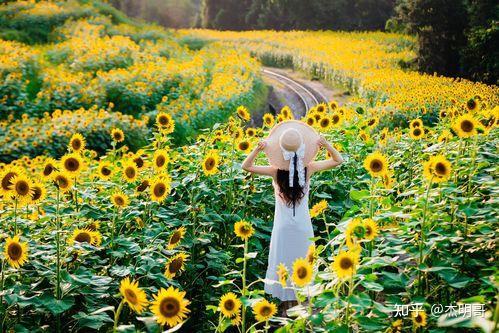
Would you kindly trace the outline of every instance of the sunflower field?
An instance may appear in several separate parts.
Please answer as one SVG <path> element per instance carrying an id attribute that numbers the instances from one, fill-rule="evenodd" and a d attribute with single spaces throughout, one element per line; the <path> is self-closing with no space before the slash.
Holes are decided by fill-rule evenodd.
<path id="1" fill-rule="evenodd" d="M 405 68 L 414 56 L 414 39 L 409 36 L 376 32 L 223 32 L 204 30 L 172 31 L 130 19 L 106 4 L 96 1 L 15 1 L 0 5 L 0 249 L 0 323 L 2 331 L 37 332 L 318 332 L 495 332 L 499 328 L 498 233 L 498 164 L 499 87 L 464 80 L 420 74 Z M 266 89 L 259 74 L 261 66 L 290 67 L 329 84 L 348 88 L 353 97 L 343 106 L 334 101 L 313 106 L 301 120 L 316 128 L 344 157 L 342 166 L 313 176 L 310 197 L 315 239 L 306 256 L 296 260 L 293 267 L 279 266 L 277 283 L 293 286 L 299 301 L 284 318 L 278 311 L 279 302 L 262 291 L 274 211 L 274 194 L 270 179 L 242 172 L 241 162 L 276 123 L 295 118 L 289 107 L 254 120 L 266 98 Z M 267 163 L 262 153 L 257 162 Z M 324 151 L 317 158 L 329 158 Z"/>

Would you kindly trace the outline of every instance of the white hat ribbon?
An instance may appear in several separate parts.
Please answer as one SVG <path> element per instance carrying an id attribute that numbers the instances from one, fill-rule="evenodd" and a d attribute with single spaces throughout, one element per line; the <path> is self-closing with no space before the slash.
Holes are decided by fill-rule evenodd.
<path id="1" fill-rule="evenodd" d="M 303 163 L 303 159 L 305 155 L 305 145 L 303 142 L 295 153 L 295 151 L 288 151 L 281 146 L 281 149 L 283 153 L 283 157 L 286 161 L 290 160 L 289 169 L 289 186 L 293 188 L 294 180 L 295 166 L 294 159 L 296 155 L 296 168 L 298 172 L 298 181 L 299 185 L 303 187 L 305 184 L 305 175 Z"/>

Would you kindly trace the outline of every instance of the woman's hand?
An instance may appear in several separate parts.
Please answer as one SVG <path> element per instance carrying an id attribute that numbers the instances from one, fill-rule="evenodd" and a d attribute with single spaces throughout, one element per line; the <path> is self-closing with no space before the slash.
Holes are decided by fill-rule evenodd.
<path id="1" fill-rule="evenodd" d="M 321 135 L 319 139 L 317 140 L 317 144 L 319 148 L 321 148 L 327 146 L 327 142 L 325 138 Z"/>
<path id="2" fill-rule="evenodd" d="M 257 150 L 259 151 L 263 151 L 265 148 L 267 144 L 267 142 L 263 140 L 259 142 L 258 142 L 257 146 Z"/>

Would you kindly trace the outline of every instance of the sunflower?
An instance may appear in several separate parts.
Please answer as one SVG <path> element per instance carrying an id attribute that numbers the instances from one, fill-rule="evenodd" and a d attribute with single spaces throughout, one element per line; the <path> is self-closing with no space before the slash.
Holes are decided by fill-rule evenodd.
<path id="1" fill-rule="evenodd" d="M 66 192 L 70 190 L 72 186 L 72 182 L 70 176 L 65 172 L 56 172 L 53 178 L 54 183 L 58 188 L 61 192 Z"/>
<path id="2" fill-rule="evenodd" d="M 98 171 L 97 173 L 100 179 L 101 178 L 103 180 L 108 180 L 112 175 L 112 164 L 108 161 L 102 160 L 101 162 L 100 160 L 97 170 Z"/>
<path id="3" fill-rule="evenodd" d="M 447 142 L 451 140 L 453 136 L 451 132 L 447 130 L 443 130 L 439 136 L 438 138 L 438 142 Z"/>
<path id="4" fill-rule="evenodd" d="M 456 132 L 459 137 L 463 138 L 467 138 L 476 135 L 477 133 L 478 122 L 472 115 L 468 114 L 465 114 L 460 116 L 454 121 L 453 126 L 454 131 Z"/>
<path id="5" fill-rule="evenodd" d="M 366 231 L 365 227 L 360 218 L 353 218 L 349 223 L 346 228 L 345 233 L 346 245 L 347 245 L 350 250 L 358 245 L 357 241 L 364 239 L 366 232 Z"/>
<path id="6" fill-rule="evenodd" d="M 470 98 L 466 103 L 466 108 L 470 111 L 474 111 L 478 110 L 480 105 L 479 104 L 475 98 Z"/>
<path id="7" fill-rule="evenodd" d="M 39 203 L 45 199 L 46 195 L 47 192 L 45 187 L 42 183 L 38 182 L 34 182 L 32 185 L 32 190 L 33 190 L 31 198 L 31 203 Z"/>
<path id="8" fill-rule="evenodd" d="M 381 175 L 381 180 L 383 185 L 385 189 L 390 189 L 392 188 L 394 184 L 394 180 L 392 176 L 393 176 L 391 171 L 387 171 L 387 172 Z"/>
<path id="9" fill-rule="evenodd" d="M 172 279 L 179 273 L 184 269 L 185 263 L 187 259 L 187 254 L 183 253 L 178 253 L 172 257 L 168 260 L 165 266 L 165 270 L 164 274 L 167 279 Z"/>
<path id="10" fill-rule="evenodd" d="M 388 164 L 386 156 L 385 156 L 381 153 L 379 151 L 375 151 L 375 152 L 367 156 L 365 160 L 364 161 L 364 168 L 368 171 L 371 176 L 375 177 L 380 176 L 388 171 Z"/>
<path id="11" fill-rule="evenodd" d="M 422 126 L 420 127 L 414 127 L 410 128 L 409 133 L 410 137 L 415 140 L 418 140 L 424 137 L 425 133 L 425 131 L 423 127 Z"/>
<path id="12" fill-rule="evenodd" d="M 88 228 L 81 229 L 77 228 L 73 232 L 72 236 L 70 237 L 68 241 L 70 245 L 74 245 L 76 243 L 86 243 L 91 245 L 96 246 L 100 245 L 100 234 L 98 237 L 96 231 L 93 231 Z"/>
<path id="13" fill-rule="evenodd" d="M 122 175 L 124 180 L 130 183 L 136 181 L 138 176 L 138 170 L 136 164 L 132 161 L 126 161 L 123 165 L 122 171 Z"/>
<path id="14" fill-rule="evenodd" d="M 53 172 L 57 170 L 57 162 L 52 158 L 47 158 L 45 161 L 42 172 L 42 175 L 47 178 L 48 177 L 50 177 L 53 173 Z"/>
<path id="15" fill-rule="evenodd" d="M 318 127 L 322 130 L 326 131 L 327 130 L 331 127 L 332 121 L 330 117 L 330 116 L 325 114 L 325 115 L 322 116 L 318 123 Z"/>
<path id="16" fill-rule="evenodd" d="M 243 106 L 239 106 L 236 111 L 238 116 L 243 120 L 245 121 L 249 121 L 250 119 L 250 114 L 247 108 Z"/>
<path id="17" fill-rule="evenodd" d="M 334 101 L 330 101 L 328 104 L 329 107 L 331 111 L 334 111 L 337 107 L 338 109 L 338 103 Z"/>
<path id="18" fill-rule="evenodd" d="M 282 114 L 278 114 L 280 115 L 277 115 L 276 120 L 278 123 L 285 121 L 286 119 Z"/>
<path id="19" fill-rule="evenodd" d="M 114 206 L 118 208 L 123 208 L 129 205 L 129 200 L 128 196 L 121 191 L 115 191 L 111 196 L 111 201 Z"/>
<path id="20" fill-rule="evenodd" d="M 5 198 L 11 192 L 12 180 L 18 176 L 22 175 L 23 174 L 22 170 L 18 167 L 14 166 L 8 166 L 0 175 L 0 195 L 3 195 Z"/>
<path id="21" fill-rule="evenodd" d="M 240 221 L 235 223 L 234 227 L 234 231 L 237 237 L 241 238 L 241 240 L 248 240 L 254 233 L 254 229 L 252 225 L 248 222 L 243 220 Z"/>
<path id="22" fill-rule="evenodd" d="M 124 141 L 124 134 L 122 130 L 117 128 L 113 128 L 111 131 L 111 137 L 113 141 L 118 143 Z"/>
<path id="23" fill-rule="evenodd" d="M 245 130 L 245 132 L 246 136 L 251 137 L 255 137 L 257 133 L 257 130 L 255 128 L 249 127 Z"/>
<path id="24" fill-rule="evenodd" d="M 249 141 L 247 140 L 240 140 L 237 145 L 237 149 L 245 153 L 248 153 L 251 149 L 251 145 Z"/>
<path id="25" fill-rule="evenodd" d="M 316 248 L 314 243 L 312 243 L 309 247 L 307 251 L 306 258 L 308 262 L 313 266 L 318 257 L 318 255 L 316 251 Z"/>
<path id="26" fill-rule="evenodd" d="M 132 310 L 139 314 L 145 310 L 147 306 L 148 302 L 147 297 L 145 291 L 140 288 L 137 281 L 130 281 L 130 277 L 128 277 L 121 280 L 119 290 L 124 300 Z"/>
<path id="27" fill-rule="evenodd" d="M 165 177 L 155 177 L 157 178 L 153 179 L 150 185 L 150 194 L 151 200 L 155 201 L 159 203 L 163 202 L 170 192 L 170 182 L 169 180 L 164 178 Z"/>
<path id="28" fill-rule="evenodd" d="M 417 310 L 411 312 L 411 316 L 413 323 L 416 327 L 423 327 L 427 325 L 427 315 L 425 311 L 423 310 Z"/>
<path id="29" fill-rule="evenodd" d="M 313 114 L 309 114 L 305 119 L 305 123 L 306 123 L 310 126 L 315 126 L 316 122 L 316 120 Z"/>
<path id="30" fill-rule="evenodd" d="M 379 123 L 379 118 L 377 117 L 374 117 L 370 118 L 367 122 L 367 126 L 371 128 L 372 128 L 376 127 Z"/>
<path id="31" fill-rule="evenodd" d="M 291 110 L 289 106 L 285 106 L 281 109 L 280 114 L 286 119 L 293 119 L 293 115 Z"/>
<path id="32" fill-rule="evenodd" d="M 11 185 L 10 186 L 11 194 L 23 202 L 31 200 L 33 193 L 33 186 L 32 181 L 27 178 L 27 177 L 23 175 L 13 177 L 10 181 Z"/>
<path id="33" fill-rule="evenodd" d="M 69 149 L 74 152 L 80 152 L 84 150 L 86 145 L 86 142 L 84 137 L 79 133 L 74 133 L 76 134 L 73 134 L 69 142 Z"/>
<path id="34" fill-rule="evenodd" d="M 321 103 L 317 105 L 316 108 L 317 112 L 321 112 L 321 113 L 326 111 L 327 110 L 327 106 L 323 103 Z"/>
<path id="35" fill-rule="evenodd" d="M 289 277 L 289 272 L 286 266 L 282 263 L 280 263 L 277 268 L 277 275 L 280 283 L 283 288 L 285 288 L 287 285 L 287 281 Z"/>
<path id="36" fill-rule="evenodd" d="M 20 238 L 18 234 L 12 238 L 8 236 L 4 249 L 4 256 L 10 265 L 15 268 L 19 268 L 24 265 L 27 260 L 28 252 L 28 244 L 24 242 L 20 242 Z"/>
<path id="37" fill-rule="evenodd" d="M 292 279 L 295 285 L 299 287 L 303 287 L 308 284 L 312 281 L 313 269 L 312 265 L 305 259 L 299 258 L 294 261 L 293 266 L 293 270 Z"/>
<path id="38" fill-rule="evenodd" d="M 156 317 L 157 322 L 162 325 L 168 324 L 171 328 L 183 322 L 190 311 L 187 307 L 190 303 L 185 297 L 185 292 L 181 291 L 171 286 L 167 289 L 161 288 L 156 296 L 154 294 L 154 300 L 151 304 L 151 310 Z"/>
<path id="39" fill-rule="evenodd" d="M 362 141 L 366 142 L 370 140 L 370 134 L 363 130 L 361 130 L 358 135 L 358 136 Z"/>
<path id="40" fill-rule="evenodd" d="M 452 167 L 450 162 L 442 155 L 438 155 L 436 156 L 432 156 L 429 160 L 424 163 L 423 168 L 423 175 L 428 181 L 432 181 L 438 183 L 446 181 L 449 179 L 452 171 Z"/>
<path id="41" fill-rule="evenodd" d="M 423 124 L 422 120 L 418 118 L 418 119 L 411 120 L 409 124 L 410 128 L 423 128 Z"/>
<path id="42" fill-rule="evenodd" d="M 337 112 L 336 112 L 331 115 L 331 126 L 334 127 L 339 127 L 341 124 L 343 120 L 343 118 L 341 114 Z"/>
<path id="43" fill-rule="evenodd" d="M 163 149 L 159 149 L 154 152 L 153 157 L 153 166 L 155 170 L 162 171 L 166 169 L 170 161 L 170 157 L 167 150 Z"/>
<path id="44" fill-rule="evenodd" d="M 372 240 L 376 238 L 379 232 L 379 229 L 377 224 L 373 219 L 369 218 L 363 220 L 363 222 L 365 229 L 365 234 L 364 239 L 371 241 Z"/>
<path id="45" fill-rule="evenodd" d="M 186 232 L 186 230 L 184 226 L 180 227 L 173 232 L 169 239 L 167 247 L 170 251 L 171 250 L 177 247 L 183 238 Z"/>
<path id="46" fill-rule="evenodd" d="M 355 272 L 358 264 L 359 259 L 357 254 L 350 251 L 345 251 L 347 252 L 342 251 L 335 257 L 332 265 L 333 270 L 335 271 L 337 276 L 341 279 L 347 278 L 352 276 Z"/>
<path id="47" fill-rule="evenodd" d="M 215 150 L 211 150 L 206 156 L 203 161 L 202 166 L 205 175 L 213 175 L 217 173 L 218 172 L 219 160 L 220 159 L 217 151 Z"/>
<path id="48" fill-rule="evenodd" d="M 158 128 L 162 130 L 166 129 L 170 129 L 173 125 L 174 127 L 174 122 L 171 115 L 164 112 L 159 112 L 156 116 L 156 124 Z"/>
<path id="49" fill-rule="evenodd" d="M 275 120 L 273 115 L 269 113 L 265 113 L 263 117 L 263 123 L 265 127 L 269 127 L 269 128 L 274 126 Z"/>
<path id="50" fill-rule="evenodd" d="M 137 192 L 143 192 L 149 187 L 150 183 L 148 179 L 144 179 L 137 187 L 137 189 L 136 187 Z"/>
<path id="51" fill-rule="evenodd" d="M 72 154 L 67 154 L 62 157 L 61 159 L 61 163 L 62 169 L 68 173 L 70 175 L 74 177 L 80 174 L 84 166 L 84 163 L 82 158 L 79 154 L 75 153 L 70 153 Z"/>
<path id="52" fill-rule="evenodd" d="M 316 217 L 321 214 L 328 208 L 328 204 L 326 200 L 321 200 L 320 202 L 316 204 L 310 209 L 309 213 L 312 218 Z"/>
<path id="53" fill-rule="evenodd" d="M 259 322 L 267 321 L 275 315 L 277 311 L 277 308 L 275 304 L 267 301 L 266 299 L 262 299 L 254 304 L 253 307 L 253 313 L 255 317 L 255 319 Z"/>
<path id="54" fill-rule="evenodd" d="M 139 170 L 141 170 L 146 164 L 143 158 L 140 154 L 138 154 L 132 158 L 133 161 Z"/>
<path id="55" fill-rule="evenodd" d="M 220 298 L 219 307 L 219 308 L 222 314 L 225 318 L 232 318 L 236 317 L 239 313 L 241 308 L 242 303 L 233 292 L 229 292 L 225 294 Z"/>

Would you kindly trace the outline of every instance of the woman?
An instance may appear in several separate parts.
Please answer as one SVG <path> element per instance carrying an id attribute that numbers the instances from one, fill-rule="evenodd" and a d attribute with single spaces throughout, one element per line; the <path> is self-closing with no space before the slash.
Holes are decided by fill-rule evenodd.
<path id="1" fill-rule="evenodd" d="M 242 166 L 244 170 L 253 173 L 272 177 L 275 196 L 275 211 L 266 276 L 267 281 L 277 281 L 277 267 L 282 262 L 292 273 L 292 264 L 298 258 L 305 258 L 308 249 L 312 242 L 313 230 L 309 213 L 308 200 L 310 178 L 314 173 L 336 167 L 342 163 L 343 159 L 336 149 L 312 128 L 303 122 L 291 120 L 279 123 L 270 133 L 267 139 L 258 143 L 257 147 L 248 155 Z M 289 288 L 289 283 L 285 289 L 278 283 L 265 283 L 265 291 L 283 302 L 282 307 L 283 314 L 290 307 L 294 305 L 296 299 L 294 290 Z M 254 166 L 255 159 L 261 150 L 265 152 L 269 160 L 269 166 Z M 322 161 L 313 161 L 318 151 L 322 147 L 326 148 L 332 158 Z"/>

